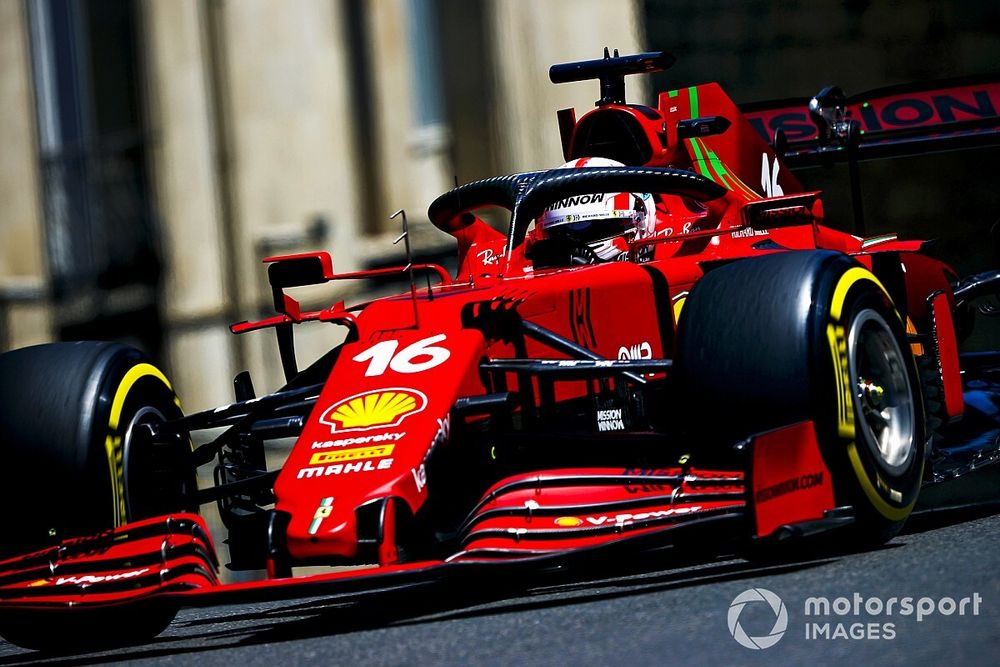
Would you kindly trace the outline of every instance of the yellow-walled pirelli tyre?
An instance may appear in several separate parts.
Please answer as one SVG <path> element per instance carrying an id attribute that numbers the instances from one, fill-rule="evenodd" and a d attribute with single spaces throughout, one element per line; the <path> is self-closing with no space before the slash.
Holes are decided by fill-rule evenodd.
<path id="1" fill-rule="evenodd" d="M 927 448 L 924 412 L 917 370 L 901 319 L 885 289 L 875 276 L 852 258 L 829 251 L 793 251 L 736 261 L 708 272 L 691 290 L 680 316 L 674 378 L 685 414 L 717 415 L 713 418 L 687 420 L 687 434 L 721 445 L 767 430 L 806 419 L 814 420 L 823 457 L 832 475 L 837 504 L 855 507 L 854 538 L 862 545 L 881 544 L 897 533 L 912 509 L 920 488 Z"/>
<path id="2" fill-rule="evenodd" d="M 141 424 L 161 422 L 182 417 L 180 404 L 168 379 L 136 349 L 113 343 L 81 342 L 41 345 L 8 352 L 0 356 L 0 493 L 6 517 L 0 536 L 0 557 L 22 554 L 56 543 L 61 539 L 96 533 L 131 521 L 172 512 L 195 510 L 196 474 L 189 461 L 190 443 L 186 438 L 167 445 L 154 445 L 142 435 Z M 64 629 L 79 640 L 120 642 L 155 635 L 168 623 L 174 612 L 157 606 L 156 613 L 124 617 L 121 625 L 114 627 L 115 610 L 68 618 L 74 627 Z M 51 624 L 58 616 L 38 624 L 39 619 L 0 613 L 0 635 L 28 648 L 44 648 L 53 636 Z M 98 628 L 87 621 L 99 616 Z"/>

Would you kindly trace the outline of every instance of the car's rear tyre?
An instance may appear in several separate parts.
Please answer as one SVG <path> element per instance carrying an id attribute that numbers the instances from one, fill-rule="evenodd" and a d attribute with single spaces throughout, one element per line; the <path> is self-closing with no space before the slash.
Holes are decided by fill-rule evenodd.
<path id="1" fill-rule="evenodd" d="M 734 262 L 709 272 L 690 292 L 680 316 L 675 374 L 679 395 L 686 397 L 685 414 L 719 413 L 722 417 L 688 425 L 689 429 L 720 444 L 806 419 L 814 420 L 823 457 L 832 475 L 836 504 L 855 507 L 854 538 L 864 545 L 880 544 L 899 532 L 919 493 L 927 443 L 919 377 L 903 327 L 886 290 L 869 271 L 843 254 L 824 251 L 785 252 Z"/>
<path id="2" fill-rule="evenodd" d="M 177 511 L 195 511 L 196 474 L 189 461 L 190 443 L 185 437 L 170 444 L 153 445 L 143 434 L 142 424 L 168 421 L 182 416 L 180 405 L 167 378 L 136 349 L 113 343 L 82 342 L 47 344 L 0 354 L 0 501 L 8 510 L 4 530 L 0 532 L 0 556 L 12 556 L 43 548 L 65 538 L 96 533 L 136 520 Z M 108 610 L 101 613 L 102 627 L 126 640 L 123 630 L 138 637 L 151 637 L 165 627 L 160 614 L 140 619 L 128 612 Z M 16 617 L 5 613 L 0 624 L 0 634 L 20 645 L 35 647 L 30 624 L 10 620 Z M 54 635 L 50 624 L 37 624 L 39 646 Z M 119 613 L 122 622 L 117 628 L 102 621 L 114 618 Z"/>

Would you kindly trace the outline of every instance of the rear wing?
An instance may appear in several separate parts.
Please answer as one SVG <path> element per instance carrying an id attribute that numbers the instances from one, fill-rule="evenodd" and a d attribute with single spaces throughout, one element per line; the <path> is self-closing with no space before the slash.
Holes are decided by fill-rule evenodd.
<path id="1" fill-rule="evenodd" d="M 741 105 L 740 109 L 755 128 L 791 168 L 803 168 L 856 159 L 865 160 L 998 145 L 1000 141 L 1000 73 L 888 87 L 845 98 L 837 88 L 826 88 L 814 98 L 789 99 Z"/>

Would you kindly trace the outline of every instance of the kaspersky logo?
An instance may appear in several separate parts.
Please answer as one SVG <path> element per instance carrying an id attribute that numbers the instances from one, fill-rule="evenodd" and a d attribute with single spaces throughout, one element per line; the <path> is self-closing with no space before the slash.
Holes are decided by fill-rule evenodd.
<path id="1" fill-rule="evenodd" d="M 320 418 L 320 422 L 330 426 L 333 433 L 391 427 L 397 426 L 407 417 L 423 410 L 427 404 L 427 397 L 418 390 L 406 388 L 388 388 L 360 393 L 342 400 L 328 408 Z"/>

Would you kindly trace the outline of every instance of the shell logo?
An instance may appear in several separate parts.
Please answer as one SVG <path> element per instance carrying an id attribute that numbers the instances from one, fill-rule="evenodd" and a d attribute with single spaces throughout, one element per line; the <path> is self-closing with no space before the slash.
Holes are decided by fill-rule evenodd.
<path id="1" fill-rule="evenodd" d="M 328 408 L 320 418 L 320 422 L 330 426 L 332 433 L 398 426 L 408 416 L 422 411 L 427 406 L 427 398 L 422 392 L 407 388 L 388 388 L 360 393 L 342 400 Z"/>
<path id="2" fill-rule="evenodd" d="M 583 520 L 577 517 L 560 517 L 554 520 L 555 525 L 562 527 L 575 527 L 580 526 L 583 522 Z"/>

